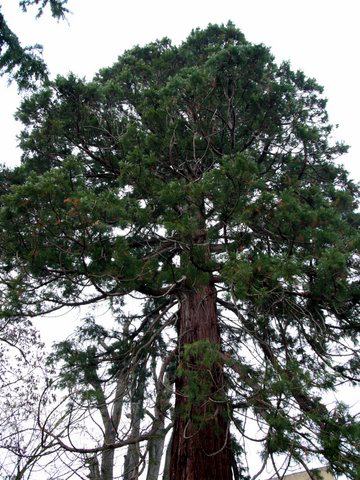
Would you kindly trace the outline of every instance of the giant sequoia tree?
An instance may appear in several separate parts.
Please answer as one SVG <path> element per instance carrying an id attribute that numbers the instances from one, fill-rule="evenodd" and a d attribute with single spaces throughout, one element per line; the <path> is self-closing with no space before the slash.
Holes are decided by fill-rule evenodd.
<path id="1" fill-rule="evenodd" d="M 259 431 L 251 434 L 262 447 L 262 459 L 277 468 L 277 458 L 305 466 L 312 457 L 323 458 L 336 471 L 354 479 L 360 476 L 359 444 L 360 428 L 355 418 L 341 402 L 327 407 L 323 394 L 344 382 L 357 383 L 360 360 L 356 347 L 359 330 L 359 238 L 358 189 L 335 160 L 347 148 L 330 142 L 331 128 L 328 122 L 322 90 L 314 80 L 292 70 L 286 62 L 277 67 L 267 47 L 250 44 L 232 24 L 195 31 L 177 48 L 166 39 L 125 52 L 112 67 L 102 70 L 90 83 L 72 76 L 57 78 L 51 85 L 24 101 L 17 114 L 25 127 L 21 137 L 22 165 L 13 171 L 3 170 L 1 177 L 1 247 L 2 316 L 33 316 L 69 307 L 107 302 L 118 307 L 131 295 L 141 296 L 153 313 L 131 327 L 139 349 L 150 348 L 165 328 L 176 328 L 177 348 L 169 347 L 161 372 L 176 361 L 176 393 L 170 469 L 170 480 L 226 480 L 245 477 L 235 460 L 235 439 L 249 439 L 245 419 L 257 420 Z M 110 448 L 132 442 L 132 438 L 119 440 L 115 432 Z M 156 423 L 139 439 L 146 440 L 156 433 Z"/>

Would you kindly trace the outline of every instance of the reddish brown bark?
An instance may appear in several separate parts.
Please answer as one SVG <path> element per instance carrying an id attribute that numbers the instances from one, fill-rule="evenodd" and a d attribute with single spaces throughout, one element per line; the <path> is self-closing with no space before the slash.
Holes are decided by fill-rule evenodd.
<path id="1" fill-rule="evenodd" d="M 176 415 L 173 435 L 170 468 L 170 480 L 232 480 L 231 457 L 228 427 L 228 421 L 225 404 L 218 400 L 223 390 L 223 373 L 222 368 L 218 363 L 212 367 L 211 372 L 207 368 L 207 372 L 199 359 L 194 361 L 193 369 L 199 372 L 199 378 L 206 382 L 211 381 L 209 398 L 191 407 L 190 413 L 185 407 L 188 400 L 185 395 L 187 382 L 186 376 L 177 377 L 176 384 L 176 401 L 175 405 Z M 179 316 L 179 334 L 180 346 L 193 343 L 200 340 L 206 340 L 220 348 L 220 337 L 216 309 L 216 288 L 211 285 L 206 285 L 195 291 L 187 292 L 182 299 Z"/>

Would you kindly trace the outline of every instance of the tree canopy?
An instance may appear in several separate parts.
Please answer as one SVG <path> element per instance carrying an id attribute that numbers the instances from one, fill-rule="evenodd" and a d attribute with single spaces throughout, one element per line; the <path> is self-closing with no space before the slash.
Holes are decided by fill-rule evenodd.
<path id="1" fill-rule="evenodd" d="M 0 76 L 6 75 L 10 82 L 15 80 L 20 90 L 29 89 L 33 88 L 37 81 L 43 81 L 47 78 L 48 74 L 46 65 L 41 56 L 42 48 L 39 44 L 28 47 L 23 47 L 17 35 L 8 25 L 1 11 L 1 4 L 0 6 Z M 68 11 L 65 6 L 68 0 L 19 0 L 19 7 L 25 12 L 32 6 L 38 6 L 37 19 L 42 15 L 47 5 L 49 5 L 52 16 L 57 19 L 63 19 Z"/>
<path id="2" fill-rule="evenodd" d="M 341 402 L 327 406 L 324 395 L 343 383 L 358 384 L 360 360 L 357 347 L 359 330 L 359 190 L 336 159 L 347 150 L 342 143 L 333 143 L 322 90 L 315 80 L 292 70 L 288 62 L 277 66 L 268 48 L 248 42 L 230 22 L 227 26 L 210 25 L 206 30 L 194 30 L 179 47 L 164 39 L 125 52 L 112 67 L 102 69 L 89 83 L 73 75 L 58 78 L 24 100 L 16 115 L 25 127 L 21 135 L 22 165 L 13 170 L 3 169 L 0 179 L 1 316 L 31 317 L 69 307 L 108 303 L 112 309 L 122 309 L 132 295 L 143 300 L 145 311 L 126 326 L 136 348 L 129 349 L 127 363 L 139 350 L 152 348 L 166 332 L 176 343 L 158 349 L 165 370 L 176 363 L 176 395 L 170 473 L 171 480 L 206 479 L 211 471 L 218 479 L 247 478 L 235 456 L 235 437 L 246 445 L 253 438 L 262 449 L 263 469 L 268 461 L 280 477 L 287 464 L 305 465 L 314 457 L 326 461 L 335 472 L 356 480 L 360 474 L 359 442 L 360 428 L 356 415 Z M 258 422 L 257 433 L 247 427 L 250 422 Z"/>

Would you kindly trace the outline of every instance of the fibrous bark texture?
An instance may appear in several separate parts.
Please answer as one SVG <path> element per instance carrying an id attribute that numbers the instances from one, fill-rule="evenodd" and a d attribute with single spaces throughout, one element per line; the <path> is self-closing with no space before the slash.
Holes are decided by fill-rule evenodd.
<path id="1" fill-rule="evenodd" d="M 177 377 L 176 384 L 176 416 L 173 435 L 170 471 L 170 480 L 232 480 L 231 457 L 228 427 L 228 421 L 225 402 L 220 400 L 223 396 L 223 371 L 219 363 L 215 363 L 210 369 L 201 362 L 201 357 L 197 356 L 187 367 L 198 373 L 199 382 L 208 382 L 208 396 L 200 399 L 194 405 L 189 405 L 189 399 L 186 393 L 188 383 L 191 379 L 185 374 Z M 220 348 L 220 338 L 216 307 L 216 291 L 214 286 L 210 284 L 184 294 L 181 300 L 179 316 L 179 336 L 181 350 L 186 345 L 201 341 L 207 341 L 216 348 Z"/>

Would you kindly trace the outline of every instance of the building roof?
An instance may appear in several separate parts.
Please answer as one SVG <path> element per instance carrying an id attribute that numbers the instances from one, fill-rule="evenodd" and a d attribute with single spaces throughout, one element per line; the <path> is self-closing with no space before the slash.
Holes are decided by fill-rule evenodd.
<path id="1" fill-rule="evenodd" d="M 311 480 L 311 478 L 307 472 L 303 471 L 301 472 L 285 475 L 282 480 Z M 335 478 L 332 473 L 329 472 L 327 467 L 320 467 L 322 468 L 312 469 L 310 471 L 315 473 L 316 472 L 320 474 L 322 479 L 323 480 L 335 480 Z M 274 480 L 278 477 L 273 477 Z"/>

